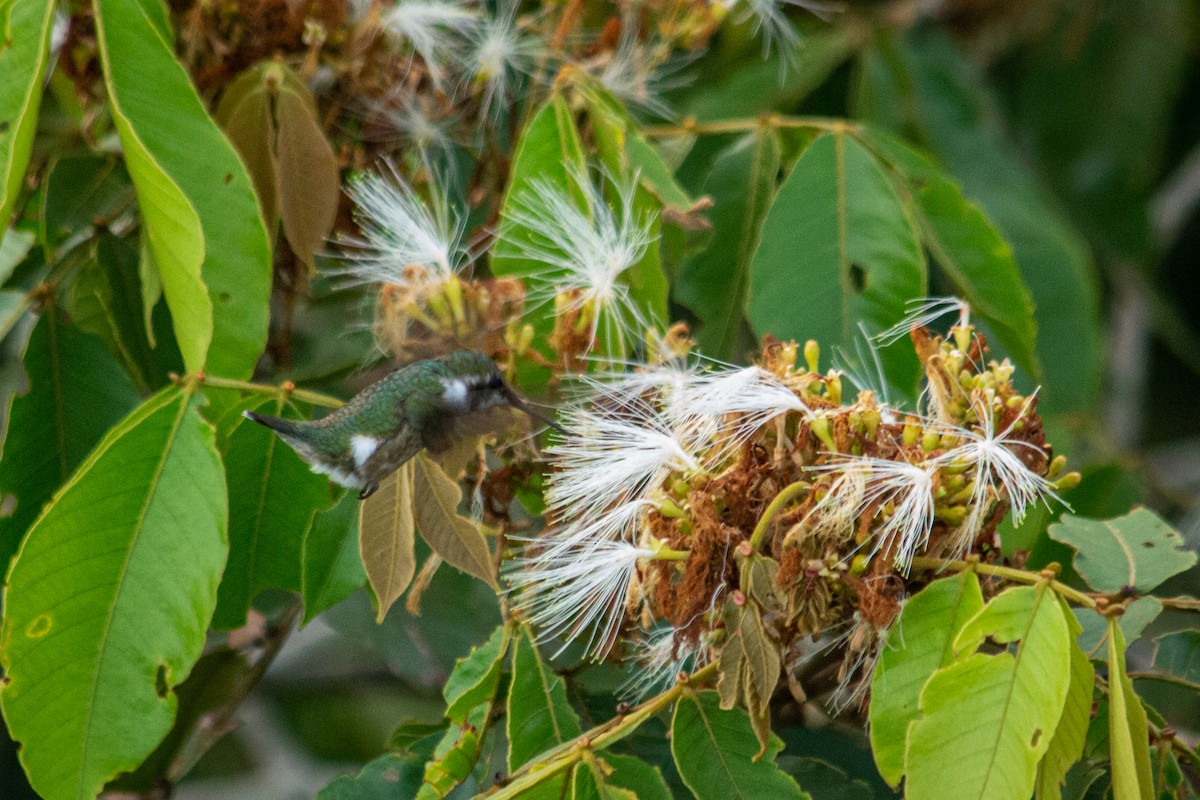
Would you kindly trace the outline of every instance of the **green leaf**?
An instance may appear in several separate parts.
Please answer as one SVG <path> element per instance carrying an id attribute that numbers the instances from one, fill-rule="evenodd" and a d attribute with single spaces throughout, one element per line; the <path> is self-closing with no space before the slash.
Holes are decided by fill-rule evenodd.
<path id="1" fill-rule="evenodd" d="M 704 186 L 704 193 L 713 198 L 713 207 L 707 214 L 712 224 L 712 233 L 707 246 L 684 263 L 674 289 L 676 299 L 696 313 L 701 323 L 696 339 L 705 355 L 721 359 L 735 359 L 739 335 L 744 324 L 751 260 L 759 244 L 759 233 L 775 193 L 781 150 L 779 136 L 773 129 L 763 128 L 736 141 L 719 155 Z"/>
<path id="2" fill-rule="evenodd" d="M 335 779 L 317 793 L 315 800 L 394 800 L 414 797 L 421 786 L 424 769 L 423 761 L 418 758 L 397 756 L 388 754 L 369 762 L 355 777 L 344 775 Z"/>
<path id="3" fill-rule="evenodd" d="M 567 700 L 565 684 L 542 659 L 530 630 L 522 625 L 513 633 L 513 646 L 512 677 L 509 692 L 506 722 L 506 732 L 509 740 L 508 767 L 511 773 L 547 749 L 575 738 L 581 734 L 579 720 Z M 555 786 L 562 787 L 565 777 L 557 776 L 550 782 Z"/>
<path id="4" fill-rule="evenodd" d="M 1109 701 L 1108 728 L 1111 759 L 1113 800 L 1153 800 L 1153 785 L 1150 766 L 1149 741 L 1146 713 L 1126 672 L 1125 659 L 1126 643 L 1115 617 L 1110 617 L 1108 650 L 1109 672 Z"/>
<path id="5" fill-rule="evenodd" d="M 302 546 L 302 563 L 301 590 L 304 601 L 304 613 L 302 623 L 306 624 L 322 612 L 346 599 L 354 590 L 364 585 L 366 576 L 358 545 L 358 526 L 359 500 L 353 493 L 347 491 L 334 506 L 327 510 L 317 512 L 305 534 Z"/>
<path id="6" fill-rule="evenodd" d="M 0 516 L 0 569 L 5 569 L 24 535 L 55 491 L 63 484 L 105 433 L 139 402 L 132 384 L 108 355 L 99 340 L 63 323 L 56 308 L 46 308 L 33 330 L 25 350 L 23 361 L 30 385 L 25 395 L 14 397 L 8 410 L 8 432 L 0 460 L 0 503 L 9 513 Z"/>
<path id="7" fill-rule="evenodd" d="M 422 452 L 413 459 L 413 512 L 417 528 L 422 537 L 443 560 L 462 571 L 479 578 L 494 588 L 498 588 L 494 562 L 485 537 L 477 524 L 457 513 L 461 499 L 461 490 L 457 482 L 450 477 L 431 459 Z"/>
<path id="8" fill-rule="evenodd" d="M 962 185 L 965 197 L 978 204 L 1009 242 L 1033 301 L 1037 332 L 1036 353 L 1045 373 L 1040 411 L 1062 412 L 1089 409 L 1100 395 L 1101 341 L 1098 282 L 1087 246 L 1040 185 L 1002 129 L 993 98 L 978 69 L 961 53 L 943 32 L 921 28 L 895 41 L 881 34 L 864 53 L 856 103 L 858 115 L 897 132 L 905 130 Z"/>
<path id="9" fill-rule="evenodd" d="M 852 779 L 842 770 L 818 758 L 781 756 L 778 760 L 780 767 L 794 777 L 815 800 L 874 800 L 874 793 L 871 787 L 866 781 L 859 779 Z"/>
<path id="10" fill-rule="evenodd" d="M 49 167 L 42 195 L 41 220 L 41 240 L 49 261 L 54 261 L 58 251 L 95 235 L 98 223 L 108 224 L 124 210 L 131 208 L 135 197 L 130 177 L 121 161 L 112 155 L 87 154 L 59 158 Z"/>
<path id="11" fill-rule="evenodd" d="M 93 798 L 114 775 L 135 768 L 170 730 L 177 703 L 172 688 L 184 680 L 200 655 L 227 551 L 225 485 L 211 427 L 199 416 L 188 393 L 172 388 L 152 397 L 114 428 L 87 458 L 30 531 L 9 573 L 1 651 L 7 679 L 0 698 L 12 736 L 22 743 L 22 759 L 33 786 L 48 800 Z"/>
<path id="12" fill-rule="evenodd" d="M 413 467 L 410 461 L 381 482 L 377 491 L 363 501 L 359 519 L 359 549 L 367 577 L 377 602 L 376 622 L 382 622 L 389 608 L 406 590 L 415 572 L 413 493 Z"/>
<path id="13" fill-rule="evenodd" d="M 247 611 L 258 593 L 269 587 L 300 592 L 302 586 L 301 560 L 305 535 L 316 511 L 330 505 L 327 479 L 311 471 L 306 463 L 271 430 L 263 426 L 244 421 L 233 430 L 224 454 L 229 502 L 229 557 L 221 583 L 212 627 L 221 630 L 233 629 L 245 624 Z M 277 403 L 270 412 L 280 413 Z"/>
<path id="14" fill-rule="evenodd" d="M 524 227 L 505 221 L 504 215 L 511 212 L 516 197 L 532 190 L 531 184 L 537 179 L 545 179 L 558 186 L 574 187 L 573 170 L 581 174 L 586 168 L 583 146 L 570 109 L 561 94 L 553 93 L 533 117 L 518 141 L 502 206 L 502 218 L 499 237 L 491 252 L 491 270 L 497 276 L 520 276 L 545 270 L 545 265 L 521 257 L 519 248 L 512 243 L 528 245 L 534 235 Z M 547 340 L 554 327 L 554 303 L 545 303 L 527 310 L 526 318 L 535 328 L 534 346 L 545 357 L 553 356 Z M 544 387 L 549 378 L 549 371 L 544 367 L 533 365 L 523 359 L 517 363 L 516 383 L 530 391 Z"/>
<path id="15" fill-rule="evenodd" d="M 612 786 L 629 791 L 639 800 L 671 800 L 672 796 L 660 769 L 634 756 L 606 753 L 600 758 L 601 762 L 613 770 L 607 777 L 607 782 Z"/>
<path id="16" fill-rule="evenodd" d="M 1071 635 L 1070 656 L 1070 682 L 1062 714 L 1048 749 L 1038 767 L 1035 797 L 1039 800 L 1062 797 L 1062 789 L 1068 770 L 1082 757 L 1087 732 L 1090 721 L 1095 680 L 1094 669 L 1087 655 L 1075 642 L 1082 629 L 1066 602 L 1060 596 L 1059 601 Z"/>
<path id="17" fill-rule="evenodd" d="M 1191 683 L 1200 685 L 1200 630 L 1181 630 L 1160 636 L 1155 639 L 1156 647 L 1154 658 L 1154 667 Z"/>
<path id="18" fill-rule="evenodd" d="M 885 329 L 905 316 L 908 301 L 926 294 L 926 267 L 914 223 L 882 166 L 862 145 L 842 132 L 824 134 L 808 147 L 778 191 L 762 228 L 761 241 L 751 263 L 748 316 L 758 335 L 772 334 L 783 340 L 816 339 L 824 347 L 851 347 L 859 334 L 857 324 L 862 321 L 873 333 Z M 914 395 L 920 368 L 909 346 L 883 352 L 890 382 L 907 394 Z"/>
<path id="19" fill-rule="evenodd" d="M 37 236 L 31 231 L 8 228 L 0 238 L 0 286 L 8 281 L 14 271 L 25 259 L 37 241 Z"/>
<path id="20" fill-rule="evenodd" d="M 22 317 L 29 306 L 29 299 L 25 291 L 9 290 L 1 290 L 0 295 L 0 340 L 4 339 Z"/>
<path id="21" fill-rule="evenodd" d="M 1046 752 L 1062 714 L 1070 682 L 1070 632 L 1056 595 L 1044 584 L 1034 587 L 1014 587 L 996 596 L 960 630 L 954 645 L 958 660 L 934 673 L 920 695 L 921 716 L 910 725 L 905 759 L 906 795 L 913 800 L 1028 797 L 1033 793 L 1037 764 Z M 1017 646 L 994 655 L 975 652 L 985 639 Z"/>
<path id="22" fill-rule="evenodd" d="M 1184 542 L 1180 534 L 1153 512 L 1142 507 L 1123 516 L 1108 520 L 1091 520 L 1067 514 L 1047 529 L 1050 537 L 1075 549 L 1074 567 L 1094 591 L 1116 593 L 1127 587 L 1133 587 L 1142 593 L 1150 591 L 1167 579 L 1197 564 L 1197 553 L 1183 549 Z"/>
<path id="23" fill-rule="evenodd" d="M 1106 617 L 1090 609 L 1080 608 L 1074 613 L 1083 630 L 1078 637 L 1078 644 L 1091 660 L 1107 661 L 1107 650 L 1105 646 L 1108 633 L 1108 623 Z M 1163 605 L 1156 597 L 1146 596 L 1137 599 L 1128 604 L 1118 620 L 1125 640 L 1130 642 L 1139 638 L 1150 623 L 1154 621 L 1163 610 Z"/>
<path id="24" fill-rule="evenodd" d="M 472 649 L 469 655 L 457 661 L 455 668 L 443 686 L 443 695 L 448 705 L 444 716 L 456 723 L 462 724 L 472 709 L 491 700 L 498 688 L 502 664 L 508 645 L 508 626 L 499 626 L 485 643 Z"/>
<path id="25" fill-rule="evenodd" d="M 721 710 L 719 696 L 713 691 L 687 692 L 676 704 L 671 729 L 671 749 L 677 767 L 685 785 L 700 800 L 756 800 L 769 797 L 775 800 L 808 798 L 793 779 L 776 766 L 775 758 L 782 749 L 783 742 L 773 735 L 765 753 L 756 759 L 759 748 L 747 714 L 742 709 Z"/>
<path id="26" fill-rule="evenodd" d="M 469 779 L 481 753 L 483 739 L 491 713 L 491 704 L 488 702 L 475 708 L 461 724 L 460 728 L 452 728 L 446 732 L 425 769 L 422 785 L 416 796 L 416 800 L 437 800 L 446 796 Z"/>
<path id="27" fill-rule="evenodd" d="M 47 64 L 55 4 L 52 0 L 10 0 L 0 11 L 0 29 L 4 37 L 0 45 L 0 226 L 6 226 L 20 192 L 31 153 Z"/>
<path id="28" fill-rule="evenodd" d="M 904 771 L 905 745 L 909 724 L 918 717 L 918 706 L 921 690 L 935 671 L 953 662 L 953 642 L 964 624 L 983 608 L 983 599 L 978 580 L 973 572 L 968 571 L 932 582 L 908 601 L 890 630 L 877 662 L 871 685 L 869 713 L 871 747 L 879 773 L 891 786 L 897 786 Z"/>
<path id="29" fill-rule="evenodd" d="M 865 142 L 906 177 L 910 184 L 909 189 L 916 201 L 923 241 L 960 296 L 970 302 L 972 314 L 988 323 L 1015 361 L 1032 377 L 1037 378 L 1042 371 L 1035 352 L 1036 328 L 1032 298 L 1025 285 L 1011 247 L 979 206 L 966 198 L 961 187 L 941 169 L 903 142 L 880 131 L 865 128 L 862 133 Z"/>
<path id="30" fill-rule="evenodd" d="M 107 0 L 93 3 L 98 41 L 112 113 L 133 181 L 185 364 L 190 371 L 200 369 L 231 378 L 249 378 L 265 344 L 271 279 L 271 257 L 269 241 L 248 175 L 235 152 L 205 110 L 186 73 L 139 0 Z"/>
<path id="31" fill-rule="evenodd" d="M 152 348 L 142 321 L 142 291 L 138 272 L 139 258 L 137 251 L 125 241 L 106 233 L 94 239 L 93 257 L 82 265 L 72 286 L 71 307 L 73 321 L 82 329 L 101 338 L 109 352 L 142 389 L 167 382 L 167 370 L 160 365 Z"/>

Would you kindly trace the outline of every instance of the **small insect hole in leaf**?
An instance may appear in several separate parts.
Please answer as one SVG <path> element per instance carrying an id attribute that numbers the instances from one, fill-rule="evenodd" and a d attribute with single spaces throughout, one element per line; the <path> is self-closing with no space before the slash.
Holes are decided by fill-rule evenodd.
<path id="1" fill-rule="evenodd" d="M 853 290 L 857 293 L 862 293 L 867 288 L 867 278 L 866 271 L 860 266 L 856 264 L 851 264 L 849 268 L 849 276 Z"/>
<path id="2" fill-rule="evenodd" d="M 1030 744 L 1031 748 L 1036 748 L 1039 742 L 1043 732 L 1040 727 L 1034 730 L 1031 740 Z"/>
<path id="3" fill-rule="evenodd" d="M 161 698 L 165 699 L 169 691 L 167 683 L 167 664 L 159 664 L 156 671 L 155 682 L 155 690 L 157 695 Z"/>

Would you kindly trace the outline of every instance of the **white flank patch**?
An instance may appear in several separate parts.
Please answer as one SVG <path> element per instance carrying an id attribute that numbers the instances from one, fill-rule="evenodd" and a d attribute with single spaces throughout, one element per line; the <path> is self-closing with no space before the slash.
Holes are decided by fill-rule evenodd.
<path id="1" fill-rule="evenodd" d="M 339 468 L 313 461 L 315 462 L 310 462 L 310 468 L 314 473 L 327 475 L 334 482 L 343 487 L 353 489 L 361 489 L 364 483 L 352 473 L 348 473 Z"/>
<path id="2" fill-rule="evenodd" d="M 370 436 L 359 434 L 351 435 L 351 449 L 356 467 L 361 468 L 374 453 L 377 449 L 380 443 L 379 439 Z"/>
<path id="3" fill-rule="evenodd" d="M 467 403 L 468 387 L 465 381 L 461 379 L 450 379 L 443 381 L 444 390 L 442 394 L 442 400 L 448 405 L 460 408 L 465 408 Z"/>

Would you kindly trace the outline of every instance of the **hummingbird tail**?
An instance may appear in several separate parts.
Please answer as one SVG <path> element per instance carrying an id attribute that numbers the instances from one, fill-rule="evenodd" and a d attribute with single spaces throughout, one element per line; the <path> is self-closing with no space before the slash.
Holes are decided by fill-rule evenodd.
<path id="1" fill-rule="evenodd" d="M 248 419 L 267 427 L 279 433 L 295 436 L 298 432 L 296 422 L 269 415 L 262 415 L 245 409 L 243 416 Z"/>

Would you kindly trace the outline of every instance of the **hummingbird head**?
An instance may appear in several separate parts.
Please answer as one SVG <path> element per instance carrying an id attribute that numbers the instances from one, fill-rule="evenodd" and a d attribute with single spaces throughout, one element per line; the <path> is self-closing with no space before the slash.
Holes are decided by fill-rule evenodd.
<path id="1" fill-rule="evenodd" d="M 562 433 L 562 428 L 532 407 L 507 384 L 499 368 L 492 359 L 481 353 L 463 350 L 453 353 L 443 359 L 448 375 L 443 380 L 442 402 L 460 413 L 468 414 L 507 404 Z"/>

